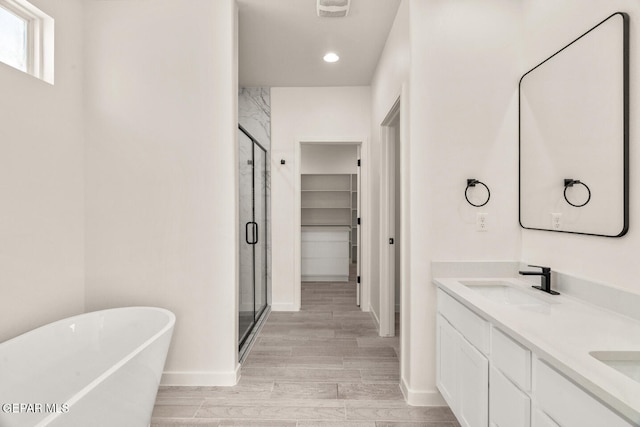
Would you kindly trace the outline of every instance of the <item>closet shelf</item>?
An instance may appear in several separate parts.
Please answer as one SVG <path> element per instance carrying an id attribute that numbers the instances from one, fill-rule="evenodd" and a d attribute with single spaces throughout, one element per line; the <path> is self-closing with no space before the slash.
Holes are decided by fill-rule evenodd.
<path id="1" fill-rule="evenodd" d="M 351 208 L 349 207 L 323 207 L 305 206 L 300 207 L 303 209 L 333 209 L 348 210 Z"/>
<path id="2" fill-rule="evenodd" d="M 349 193 L 350 191 L 351 190 L 339 189 L 306 189 L 302 189 L 301 192 L 306 193 L 321 193 L 330 192 Z"/>

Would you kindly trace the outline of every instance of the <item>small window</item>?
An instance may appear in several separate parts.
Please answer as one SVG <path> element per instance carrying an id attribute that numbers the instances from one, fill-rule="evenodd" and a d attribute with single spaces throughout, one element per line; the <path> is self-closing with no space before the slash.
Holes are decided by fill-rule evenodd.
<path id="1" fill-rule="evenodd" d="M 26 72 L 27 70 L 27 36 L 28 22 L 3 7 L 0 7 L 0 61 Z"/>
<path id="2" fill-rule="evenodd" d="M 53 19 L 25 0 L 0 0 L 0 61 L 8 65 L 53 84 L 53 39 L 54 35 L 53 28 Z"/>

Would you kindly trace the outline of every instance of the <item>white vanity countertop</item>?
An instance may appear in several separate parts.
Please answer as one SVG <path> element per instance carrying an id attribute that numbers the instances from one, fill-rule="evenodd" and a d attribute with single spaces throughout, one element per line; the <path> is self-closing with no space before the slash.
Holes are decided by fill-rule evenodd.
<path id="1" fill-rule="evenodd" d="M 442 290 L 534 352 L 538 357 L 557 369 L 634 423 L 640 424 L 640 383 L 635 381 L 588 354 L 594 351 L 625 351 L 640 352 L 640 321 L 604 309 L 567 295 L 553 296 L 531 288 L 531 283 L 517 278 L 450 278 L 440 279 L 436 278 L 432 281 Z M 507 282 L 533 297 L 546 303 L 538 305 L 512 305 L 495 302 L 460 282 Z"/>

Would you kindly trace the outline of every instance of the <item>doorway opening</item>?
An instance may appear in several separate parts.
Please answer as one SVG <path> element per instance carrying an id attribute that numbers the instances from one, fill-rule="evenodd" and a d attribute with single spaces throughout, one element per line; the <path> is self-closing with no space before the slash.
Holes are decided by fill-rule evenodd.
<path id="1" fill-rule="evenodd" d="M 314 284 L 330 283 L 339 288 L 341 284 L 355 286 L 356 290 L 353 304 L 360 306 L 360 263 L 362 240 L 359 227 L 360 223 L 361 184 L 360 173 L 360 143 L 325 143 L 301 143 L 300 160 L 300 268 L 301 286 L 313 288 Z"/>
<path id="2" fill-rule="evenodd" d="M 400 150 L 401 143 L 400 130 L 400 99 L 398 99 L 381 124 L 382 138 L 382 162 L 381 166 L 382 188 L 381 208 L 380 212 L 383 243 L 380 253 L 380 336 L 393 336 L 400 335 L 400 319 L 402 271 L 401 266 L 402 253 L 401 226 L 402 213 L 401 206 L 401 180 L 400 173 L 402 169 Z"/>

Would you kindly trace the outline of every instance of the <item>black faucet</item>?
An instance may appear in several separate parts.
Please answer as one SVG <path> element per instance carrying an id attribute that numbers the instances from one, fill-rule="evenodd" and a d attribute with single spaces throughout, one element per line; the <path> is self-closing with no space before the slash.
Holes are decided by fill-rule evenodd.
<path id="1" fill-rule="evenodd" d="M 555 291 L 551 290 L 551 269 L 548 267 L 537 266 L 533 265 L 529 265 L 529 267 L 541 268 L 541 272 L 533 271 L 519 271 L 519 274 L 524 275 L 532 275 L 541 276 L 541 286 L 532 286 L 532 287 L 553 295 L 559 295 L 559 293 Z"/>

